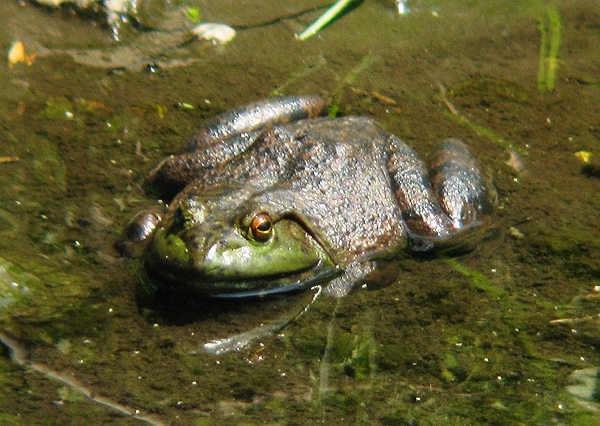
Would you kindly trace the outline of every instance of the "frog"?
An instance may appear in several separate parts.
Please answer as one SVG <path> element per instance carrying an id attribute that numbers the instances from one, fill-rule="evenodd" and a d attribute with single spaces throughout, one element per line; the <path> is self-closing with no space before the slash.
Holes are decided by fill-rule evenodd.
<path id="1" fill-rule="evenodd" d="M 176 153 L 165 158 L 149 172 L 144 187 L 164 202 L 163 207 L 136 215 L 125 229 L 120 245 L 128 254 L 134 253 L 143 266 L 144 280 L 150 288 L 192 291 L 202 297 L 260 297 L 303 290 L 317 286 L 333 297 L 345 296 L 355 287 L 393 282 L 399 274 L 397 260 L 408 254 L 430 253 L 445 250 L 469 251 L 475 247 L 492 220 L 495 205 L 493 188 L 478 162 L 464 142 L 455 138 L 447 138 L 433 150 L 427 163 L 403 140 L 384 129 L 371 118 L 360 116 L 329 117 L 325 99 L 316 95 L 274 97 L 252 102 L 214 116 L 197 129 Z"/>

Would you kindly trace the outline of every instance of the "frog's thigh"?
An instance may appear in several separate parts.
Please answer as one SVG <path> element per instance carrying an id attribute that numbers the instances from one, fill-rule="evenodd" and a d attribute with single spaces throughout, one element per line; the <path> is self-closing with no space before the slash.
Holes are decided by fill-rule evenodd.
<path id="1" fill-rule="evenodd" d="M 186 186 L 200 177 L 206 169 L 203 158 L 193 154 L 183 154 L 179 155 L 171 155 L 162 160 L 154 169 L 150 171 L 146 179 L 147 184 L 151 187 L 153 191 L 169 199 L 178 193 Z"/>
<path id="2" fill-rule="evenodd" d="M 247 150 L 269 130 L 273 125 L 318 116 L 324 111 L 325 104 L 322 98 L 315 96 L 290 96 L 267 99 L 251 103 L 220 114 L 210 119 L 194 133 L 177 155 L 168 157 L 150 172 L 147 180 L 150 185 L 169 198 L 174 195 L 186 185 L 203 176 L 209 170 L 224 164 Z"/>
<path id="3" fill-rule="evenodd" d="M 220 147 L 226 141 L 237 135 L 253 132 L 277 124 L 319 116 L 324 112 L 325 102 L 320 96 L 285 96 L 266 99 L 250 103 L 233 109 L 218 115 L 210 119 L 202 126 L 196 132 L 184 146 L 182 152 L 195 152 L 199 149 L 203 151 L 207 150 L 213 150 L 213 146 Z M 244 151 L 247 145 L 239 147 L 238 152 Z"/>
<path id="4" fill-rule="evenodd" d="M 429 179 L 427 168 L 424 163 L 418 156 L 405 142 L 391 134 L 388 139 L 388 148 L 389 154 L 387 166 L 394 192 L 402 212 L 402 216 L 408 228 L 410 236 L 414 238 L 422 237 L 429 238 L 444 238 L 449 235 L 452 225 L 451 221 L 442 208 L 432 189 Z"/>

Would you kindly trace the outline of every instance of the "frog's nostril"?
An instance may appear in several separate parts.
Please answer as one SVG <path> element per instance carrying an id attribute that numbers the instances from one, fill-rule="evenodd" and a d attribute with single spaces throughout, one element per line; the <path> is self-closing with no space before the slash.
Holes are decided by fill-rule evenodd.
<path id="1" fill-rule="evenodd" d="M 185 219 L 182 211 L 179 207 L 174 213 L 172 222 L 167 231 L 168 234 L 177 234 L 183 230 L 184 228 L 185 223 Z"/>

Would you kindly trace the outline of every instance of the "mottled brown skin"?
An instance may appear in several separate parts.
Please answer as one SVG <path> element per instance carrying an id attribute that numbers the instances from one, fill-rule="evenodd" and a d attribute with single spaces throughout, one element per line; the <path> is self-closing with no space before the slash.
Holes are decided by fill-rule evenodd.
<path id="1" fill-rule="evenodd" d="M 368 118 L 351 116 L 338 118 L 317 117 L 324 109 L 324 103 L 319 97 L 277 97 L 253 103 L 213 118 L 186 143 L 179 154 L 167 158 L 151 172 L 147 182 L 167 200 L 176 193 L 161 221 L 151 215 L 149 224 L 139 219 L 134 223 L 145 232 L 137 239 L 149 241 L 144 264 L 157 281 L 194 288 L 207 295 L 256 295 L 303 288 L 318 282 L 329 281 L 327 291 L 336 296 L 344 295 L 358 282 L 366 281 L 408 246 L 418 252 L 459 244 L 478 227 L 487 224 L 493 206 L 480 169 L 464 144 L 456 139 L 448 139 L 435 150 L 427 167 L 411 148 Z M 157 223 L 158 231 L 152 234 L 147 231 Z M 268 243 L 278 250 L 271 254 Z M 261 222 L 264 232 L 254 226 Z"/>
<path id="2" fill-rule="evenodd" d="M 279 124 L 318 116 L 324 111 L 325 105 L 323 100 L 316 96 L 306 96 L 304 97 L 286 97 L 274 98 L 267 101 L 258 101 L 239 107 L 218 115 L 206 121 L 183 146 L 181 150 L 177 155 L 168 157 L 159 164 L 151 173 L 148 179 L 152 191 L 158 188 L 162 196 L 175 196 L 183 187 L 192 182 L 203 173 L 227 162 L 231 159 L 247 150 L 269 127 Z"/>

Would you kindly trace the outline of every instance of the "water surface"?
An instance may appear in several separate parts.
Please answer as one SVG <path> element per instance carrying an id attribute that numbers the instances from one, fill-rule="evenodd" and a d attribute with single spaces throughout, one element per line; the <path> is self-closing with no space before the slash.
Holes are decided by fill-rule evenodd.
<path id="1" fill-rule="evenodd" d="M 600 404 L 594 390 L 600 343 L 600 126 L 600 50 L 600 16 L 594 1 L 562 1 L 550 6 L 563 22 L 559 58 L 543 58 L 541 63 L 557 65 L 555 90 L 539 91 L 541 23 L 549 27 L 548 2 L 409 2 L 410 13 L 398 15 L 392 1 L 367 1 L 305 43 L 293 38 L 323 11 L 277 20 L 325 4 L 319 1 L 225 2 L 181 2 L 142 15 L 157 31 L 141 32 L 125 27 L 120 44 L 91 16 L 2 1 L 0 43 L 6 53 L 14 40 L 22 40 L 28 53 L 38 53 L 31 64 L 0 65 L 1 162 L 0 175 L 0 330 L 20 346 L 30 361 L 84 387 L 98 398 L 138 411 L 156 424 L 334 424 L 431 425 L 598 424 Z M 499 192 L 497 235 L 471 254 L 449 261 L 440 258 L 403 260 L 399 281 L 383 288 L 358 289 L 341 300 L 320 298 L 311 309 L 278 335 L 238 352 L 217 356 L 195 351 L 208 340 L 242 332 L 306 304 L 311 294 L 263 301 L 257 304 L 213 303 L 167 299 L 161 309 L 149 310 L 136 297 L 136 279 L 111 246 L 130 217 L 153 203 L 139 191 L 140 178 L 158 161 L 175 150 L 205 118 L 245 102 L 278 94 L 319 93 L 339 106 L 339 113 L 371 116 L 425 156 L 438 141 L 450 136 L 463 138 L 481 160 Z M 5 424 L 81 424 L 91 418 L 98 424 L 140 424 L 142 420 L 121 415 L 42 373 L 10 362 L 7 348 L 1 362 L 0 420 Z M 238 26 L 238 34 L 230 44 L 187 43 L 185 5 L 199 6 L 202 20 Z M 569 387 L 587 374 L 592 384 L 583 390 Z M 589 164 L 582 163 L 580 151 L 593 154 Z"/>

